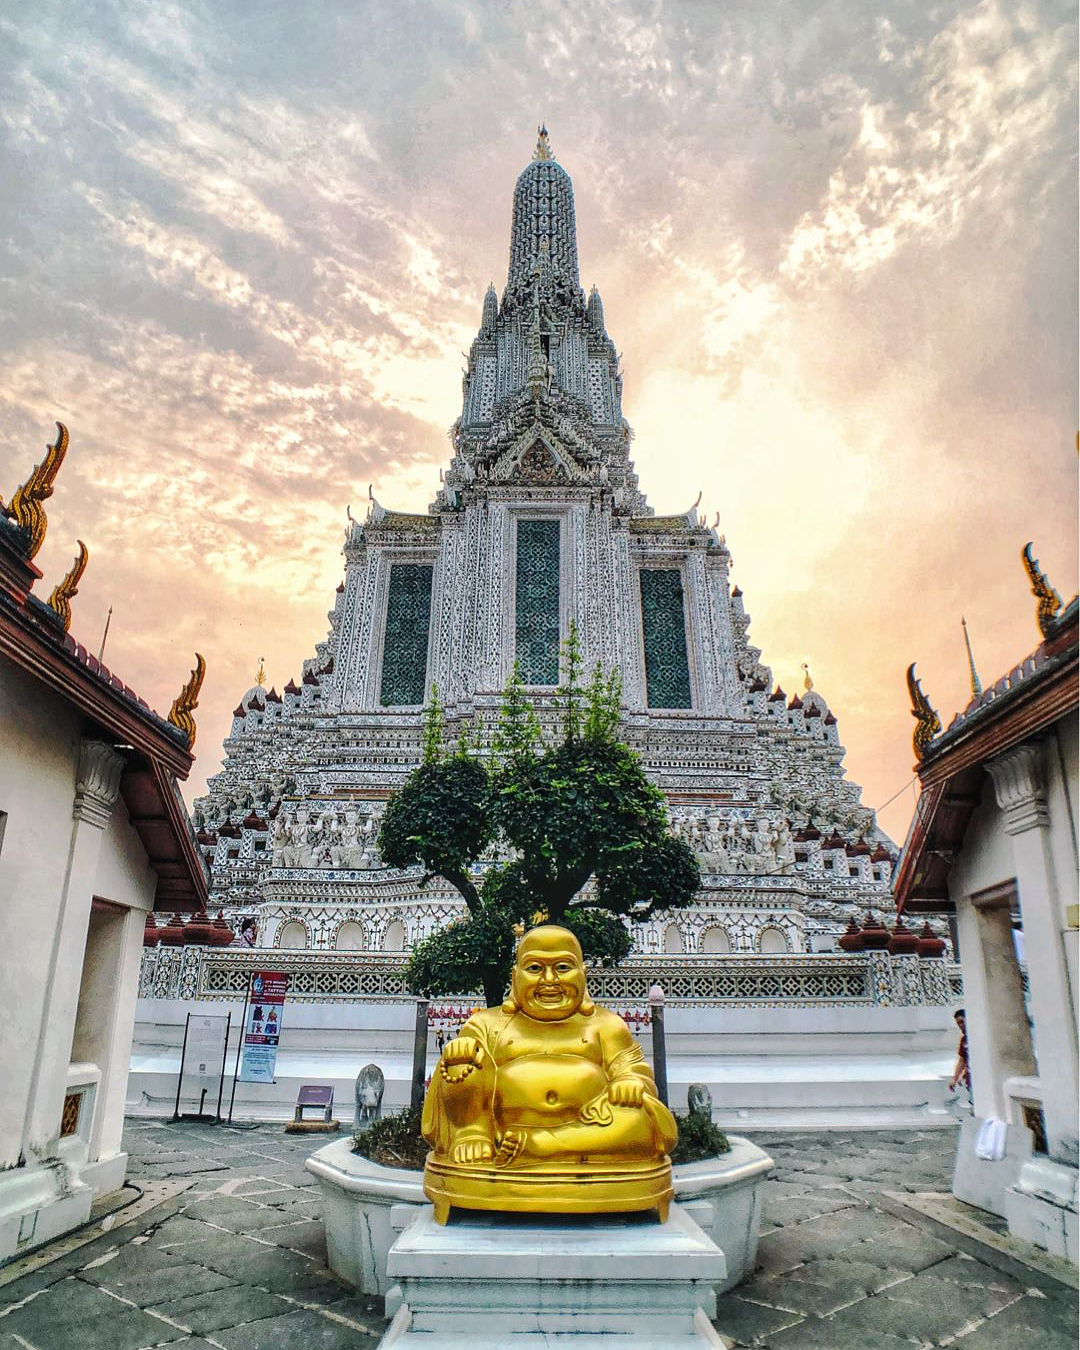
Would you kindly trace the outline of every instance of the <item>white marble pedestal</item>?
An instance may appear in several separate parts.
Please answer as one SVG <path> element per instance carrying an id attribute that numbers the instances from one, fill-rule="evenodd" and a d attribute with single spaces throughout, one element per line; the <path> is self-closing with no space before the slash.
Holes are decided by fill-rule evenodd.
<path id="1" fill-rule="evenodd" d="M 634 1216 L 546 1216 L 454 1211 L 449 1225 L 436 1225 L 429 1205 L 402 1232 L 388 1254 L 387 1275 L 397 1283 L 387 1295 L 387 1311 L 397 1310 L 381 1345 L 382 1350 L 553 1350 L 698 1350 L 725 1345 L 708 1321 L 715 1312 L 714 1286 L 724 1281 L 726 1261 L 719 1247 L 677 1204 L 664 1225 Z"/>

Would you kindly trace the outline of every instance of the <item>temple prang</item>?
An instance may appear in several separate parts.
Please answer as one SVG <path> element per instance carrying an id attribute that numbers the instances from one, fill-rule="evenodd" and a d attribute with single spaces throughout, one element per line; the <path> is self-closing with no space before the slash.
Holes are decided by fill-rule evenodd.
<path id="1" fill-rule="evenodd" d="M 226 740 L 224 764 L 194 808 L 199 840 L 212 871 L 212 903 L 234 916 L 256 913 L 263 945 L 335 947 L 345 926 L 371 950 L 400 950 L 457 915 L 461 900 L 449 887 L 383 866 L 375 843 L 384 804 L 420 760 L 422 711 L 436 685 L 445 707 L 448 738 L 473 721 L 487 744 L 497 721 L 502 691 L 517 661 L 542 725 L 554 734 L 561 645 L 575 622 L 585 670 L 619 671 L 623 693 L 622 733 L 668 798 L 673 828 L 699 853 L 704 885 L 694 908 L 635 928 L 636 949 L 647 954 L 800 951 L 829 943 L 853 915 L 886 903 L 896 852 L 843 770 L 836 718 L 807 677 L 802 695 L 787 702 L 752 642 L 741 590 L 730 583 L 731 558 L 724 536 L 698 516 L 701 499 L 681 515 L 657 516 L 644 498 L 630 457 L 631 429 L 622 414 L 622 375 L 598 290 L 581 288 L 572 184 L 542 129 L 536 156 L 519 175 L 513 194 L 509 267 L 502 296 L 489 284 L 463 377 L 463 409 L 451 432 L 452 456 L 426 514 L 398 511 L 370 499 L 366 520 L 349 517 L 344 542 L 345 574 L 330 611 L 328 636 L 280 695 L 258 683 L 242 697 Z"/>

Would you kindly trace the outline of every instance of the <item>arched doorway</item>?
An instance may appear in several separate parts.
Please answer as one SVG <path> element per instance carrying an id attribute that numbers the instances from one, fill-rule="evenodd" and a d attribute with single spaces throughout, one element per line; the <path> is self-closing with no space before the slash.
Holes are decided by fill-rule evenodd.
<path id="1" fill-rule="evenodd" d="M 387 952 L 400 952 L 404 950 L 405 944 L 405 930 L 403 924 L 397 920 L 393 920 L 386 930 L 383 941 L 383 950 Z"/>
<path id="2" fill-rule="evenodd" d="M 762 929 L 758 938 L 758 948 L 760 952 L 768 954 L 776 954 L 788 952 L 789 948 L 787 940 L 783 932 L 778 928 L 770 926 Z"/>

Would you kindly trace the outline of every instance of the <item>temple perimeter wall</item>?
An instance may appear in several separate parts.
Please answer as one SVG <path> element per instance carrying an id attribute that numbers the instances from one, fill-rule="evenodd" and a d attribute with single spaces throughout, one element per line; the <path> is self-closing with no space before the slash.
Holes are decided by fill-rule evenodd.
<path id="1" fill-rule="evenodd" d="M 959 968 L 944 962 L 878 953 L 632 958 L 616 970 L 591 972 L 590 987 L 599 1000 L 625 1016 L 651 1058 L 647 989 L 656 981 L 665 989 L 668 1069 L 671 1105 L 684 1110 L 690 1083 L 705 1083 L 713 1095 L 715 1120 L 732 1129 L 799 1127 L 924 1128 L 955 1123 L 945 1106 L 945 1088 L 954 1062 L 956 1034 L 951 1011 L 961 1000 Z M 186 1013 L 233 1013 L 224 1103 L 228 1106 L 237 1032 L 250 973 L 258 969 L 284 970 L 291 976 L 274 1084 L 237 1084 L 235 1111 L 237 1119 L 283 1120 L 291 1118 L 300 1084 L 334 1084 L 338 1118 L 351 1121 L 355 1075 L 369 1061 L 378 1064 L 387 1078 L 383 1109 L 397 1109 L 408 1101 L 415 1005 L 404 984 L 405 956 L 381 954 L 244 951 L 183 947 L 148 950 L 144 955 L 127 1100 L 128 1113 L 156 1116 L 172 1114 Z M 453 1029 L 471 1007 L 468 999 L 435 1000 L 428 1068 L 437 1062 L 434 1026 Z M 198 1083 L 186 1081 L 180 1110 L 198 1109 Z"/>

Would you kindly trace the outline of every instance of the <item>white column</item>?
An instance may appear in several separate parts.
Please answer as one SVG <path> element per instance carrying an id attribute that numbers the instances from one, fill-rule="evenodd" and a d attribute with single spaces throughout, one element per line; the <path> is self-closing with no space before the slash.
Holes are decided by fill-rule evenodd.
<path id="1" fill-rule="evenodd" d="M 1078 1092 L 1077 1033 L 1073 1018 L 1063 933 L 1065 927 L 1062 892 L 1054 869 L 1050 843 L 1050 814 L 1047 806 L 1041 744 L 1030 741 L 987 762 L 1006 831 L 1010 836 L 1024 931 L 1032 1014 L 1049 1153 L 1054 1160 L 1077 1165 L 1076 1103 Z"/>
<path id="2" fill-rule="evenodd" d="M 1009 904 L 1010 890 L 1002 890 L 977 906 L 966 897 L 957 897 L 957 920 L 964 959 L 964 993 L 974 1111 L 976 1118 L 1008 1118 L 1003 1082 L 1010 1077 L 1032 1075 L 1035 1071 L 1024 1004 L 1022 983 L 1013 945 Z"/>
<path id="3" fill-rule="evenodd" d="M 85 740 L 81 746 L 66 869 L 46 977 L 42 1012 L 23 1134 L 23 1149 L 27 1158 L 47 1158 L 55 1154 L 74 1031 L 90 912 L 103 832 L 118 796 L 123 757 L 103 742 Z"/>

